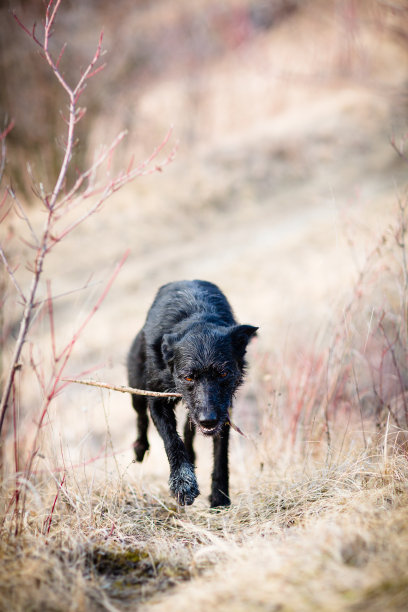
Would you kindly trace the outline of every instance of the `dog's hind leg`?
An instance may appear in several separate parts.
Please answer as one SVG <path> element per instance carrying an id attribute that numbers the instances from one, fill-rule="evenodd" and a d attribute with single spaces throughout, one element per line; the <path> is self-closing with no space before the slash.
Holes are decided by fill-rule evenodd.
<path id="1" fill-rule="evenodd" d="M 194 450 L 193 445 L 196 429 L 194 424 L 187 415 L 187 417 L 184 428 L 184 442 L 186 451 L 190 462 L 195 466 L 195 462 L 196 456 Z"/>
<path id="2" fill-rule="evenodd" d="M 132 403 L 134 408 L 137 413 L 137 438 L 133 445 L 136 459 L 139 462 L 143 461 L 144 455 L 149 448 L 149 444 L 147 436 L 148 425 L 147 404 L 146 398 L 142 396 L 132 396 Z"/>
<path id="3" fill-rule="evenodd" d="M 131 387 L 145 389 L 145 362 L 144 339 L 143 332 L 139 332 L 133 343 L 128 356 L 128 374 L 129 384 Z M 147 402 L 147 398 L 143 396 L 132 395 L 132 404 L 137 414 L 137 438 L 134 444 L 134 450 L 137 461 L 142 461 L 146 452 L 149 448 L 149 444 L 147 436 L 148 425 Z"/>
<path id="4" fill-rule="evenodd" d="M 219 435 L 213 438 L 214 454 L 214 467 L 212 475 L 212 486 L 210 500 L 211 507 L 226 506 L 230 506 L 229 488 L 228 448 L 230 427 L 229 424 L 225 424 L 222 429 Z"/>

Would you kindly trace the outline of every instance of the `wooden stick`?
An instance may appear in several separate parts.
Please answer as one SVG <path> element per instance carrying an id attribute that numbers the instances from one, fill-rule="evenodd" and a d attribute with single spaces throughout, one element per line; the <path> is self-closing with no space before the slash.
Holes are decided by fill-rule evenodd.
<path id="1" fill-rule="evenodd" d="M 131 387 L 123 386 L 117 386 L 106 383 L 90 380 L 85 380 L 69 379 L 65 378 L 64 381 L 74 383 L 97 387 L 104 388 L 124 393 L 128 393 L 136 395 L 150 396 L 155 397 L 173 397 L 180 398 L 182 394 L 176 393 L 167 393 L 137 389 Z"/>
<path id="2" fill-rule="evenodd" d="M 117 386 L 92 380 L 86 380 L 70 379 L 64 378 L 63 381 L 108 389 L 115 391 L 137 395 L 157 397 L 163 397 L 169 398 L 171 397 L 180 398 L 183 396 L 178 393 L 167 393 L 137 389 L 125 386 Z M 229 415 L 227 422 L 231 428 L 243 437 L 247 438 L 240 428 L 234 424 Z"/>
<path id="3" fill-rule="evenodd" d="M 246 438 L 247 438 L 246 434 L 236 425 L 232 421 L 230 417 L 229 416 L 227 422 L 232 429 L 242 436 Z"/>

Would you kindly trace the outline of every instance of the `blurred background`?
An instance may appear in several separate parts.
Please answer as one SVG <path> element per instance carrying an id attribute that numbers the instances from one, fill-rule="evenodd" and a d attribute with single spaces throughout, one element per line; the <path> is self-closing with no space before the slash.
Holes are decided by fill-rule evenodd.
<path id="1" fill-rule="evenodd" d="M 407 162 L 390 146 L 392 138 L 403 148 L 407 129 L 408 59 L 408 1 L 364 0 L 195 0 L 127 0 L 62 1 L 52 42 L 55 53 L 67 42 L 60 70 L 73 83 L 93 55 L 103 29 L 106 68 L 89 82 L 81 103 L 88 111 L 78 127 L 78 139 L 72 173 L 91 164 L 100 145 L 110 143 L 121 129 L 129 130 L 126 141 L 116 153 L 113 164 L 119 169 L 150 154 L 173 125 L 170 148 L 178 143 L 176 159 L 162 171 L 136 180 L 111 198 L 101 210 L 58 246 L 47 261 L 46 278 L 51 279 L 53 295 L 68 294 L 54 302 L 58 343 L 68 339 L 92 308 L 109 276 L 127 248 L 132 250 L 105 302 L 86 329 L 76 347 L 69 366 L 72 374 L 97 367 L 96 378 L 126 385 L 125 360 L 132 339 L 143 324 L 146 313 L 159 286 L 172 280 L 198 278 L 215 282 L 226 293 L 240 322 L 260 326 L 259 337 L 251 348 L 251 360 L 258 366 L 264 353 L 275 355 L 277 364 L 289 350 L 307 354 L 346 308 L 368 255 L 391 222 L 407 182 Z M 27 0 L 0 3 L 0 119 L 13 118 L 16 124 L 9 136 L 6 176 L 36 221 L 43 219 L 32 184 L 40 183 L 51 190 L 62 158 L 64 94 L 33 42 L 16 23 L 9 11 L 11 7 L 29 28 L 35 21 L 40 35 L 44 9 L 42 3 Z M 124 449 L 125 464 L 131 460 L 134 421 L 129 398 L 71 386 L 52 405 L 51 430 L 69 447 L 72 461 L 94 456 L 106 438 L 105 410 L 116 451 Z M 238 402 L 237 424 L 250 428 L 259 369 L 256 365 Z M 25 283 L 24 260 L 31 255 L 27 246 L 17 239 L 8 247 Z M 44 364 L 50 347 L 48 323 L 44 318 L 33 331 L 42 347 Z M 6 324 L 12 330 L 16 304 L 9 286 L 5 302 Z M 161 443 L 156 442 L 146 463 L 163 471 Z M 17 219 L 8 216 L 1 232 L 18 236 Z M 34 402 L 38 389 L 26 382 L 26 404 Z M 274 375 L 261 367 L 263 377 Z"/>

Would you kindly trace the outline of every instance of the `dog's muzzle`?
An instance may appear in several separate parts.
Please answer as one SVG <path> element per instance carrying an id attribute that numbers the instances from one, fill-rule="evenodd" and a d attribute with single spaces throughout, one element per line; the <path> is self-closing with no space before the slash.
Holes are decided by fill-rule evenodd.
<path id="1" fill-rule="evenodd" d="M 205 421 L 200 421 L 200 422 L 199 426 L 201 431 L 206 435 L 212 435 L 217 430 L 219 422 L 218 420 L 214 421 L 213 421 L 203 420 Z"/>
<path id="2" fill-rule="evenodd" d="M 215 410 L 209 409 L 204 409 L 199 412 L 198 418 L 199 426 L 202 432 L 208 435 L 210 435 L 216 431 L 219 421 L 218 416 Z"/>

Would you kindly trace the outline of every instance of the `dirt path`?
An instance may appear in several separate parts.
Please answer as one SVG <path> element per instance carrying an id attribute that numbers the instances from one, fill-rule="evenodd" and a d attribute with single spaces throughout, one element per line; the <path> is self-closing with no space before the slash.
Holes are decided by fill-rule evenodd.
<path id="1" fill-rule="evenodd" d="M 181 149 L 176 161 L 164 174 L 142 179 L 113 199 L 104 209 L 64 243 L 48 263 L 47 274 L 52 280 L 55 295 L 83 286 L 92 274 L 91 288 L 55 302 L 55 314 L 60 337 L 68 337 L 86 315 L 126 248 L 132 252 L 104 303 L 76 347 L 70 369 L 73 374 L 101 364 L 95 378 L 118 384 L 126 384 L 125 361 L 129 343 L 143 322 L 157 288 L 167 281 L 185 278 L 204 278 L 219 284 L 227 294 L 240 320 L 260 326 L 257 349 L 281 353 L 289 336 L 308 351 L 312 349 L 315 336 L 347 304 L 353 284 L 366 257 L 395 215 L 396 195 L 406 181 L 406 169 L 387 141 L 387 105 L 375 95 L 362 91 L 343 92 L 330 90 L 326 108 L 317 94 L 315 108 L 310 106 L 308 120 L 295 122 L 293 111 L 281 116 L 275 124 L 214 149 L 200 153 L 188 164 L 187 151 Z M 132 459 L 131 445 L 134 438 L 134 416 L 127 397 L 72 386 L 55 404 L 56 436 L 61 430 L 74 464 L 98 455 L 106 437 L 105 419 L 101 419 L 101 401 L 107 414 L 114 450 L 128 449 L 118 456 L 124 471 Z M 167 483 L 167 469 L 161 442 L 153 433 L 152 453 L 144 467 L 135 467 L 144 479 Z M 246 404 L 239 403 L 244 413 L 236 415 L 238 424 L 246 424 Z M 205 458 L 200 467 L 205 478 L 210 453 L 203 449 Z M 83 415 L 73 422 L 72 414 Z M 310 119 L 319 116 L 318 124 Z"/>

